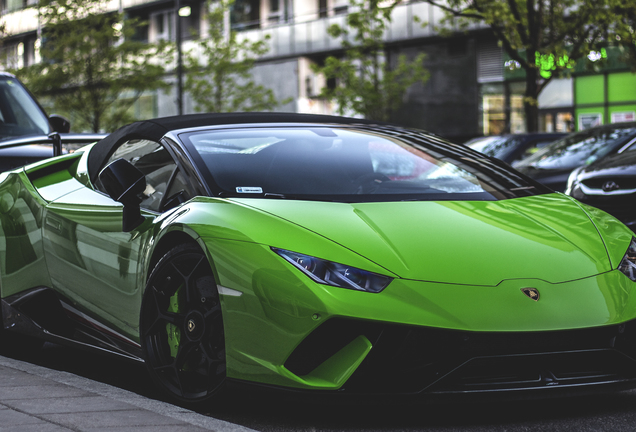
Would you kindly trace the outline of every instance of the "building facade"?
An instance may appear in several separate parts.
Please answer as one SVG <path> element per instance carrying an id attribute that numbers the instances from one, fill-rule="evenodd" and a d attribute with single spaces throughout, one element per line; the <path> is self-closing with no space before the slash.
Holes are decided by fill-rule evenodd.
<path id="1" fill-rule="evenodd" d="M 395 123 L 427 130 L 460 142 L 475 136 L 524 131 L 523 97 L 524 87 L 523 77 L 506 69 L 506 60 L 494 37 L 487 29 L 477 26 L 444 38 L 436 30 L 444 17 L 444 11 L 425 2 L 404 1 L 394 9 L 391 23 L 385 35 L 386 59 L 391 63 L 402 53 L 412 59 L 422 52 L 426 53 L 426 65 L 431 75 L 427 83 L 413 85 L 405 94 L 402 107 L 395 114 Z M 272 89 L 279 100 L 292 100 L 276 109 L 282 111 L 334 114 L 334 105 L 317 97 L 326 80 L 313 72 L 312 65 L 322 63 L 327 56 L 342 53 L 341 41 L 328 35 L 327 30 L 331 24 L 344 25 L 349 6 L 347 0 L 235 0 L 230 17 L 230 25 L 243 38 L 266 41 L 270 49 L 257 62 L 252 74 L 256 82 Z M 630 119 L 636 107 L 636 77 L 618 63 L 602 74 L 574 71 L 572 78 L 554 79 L 540 95 L 541 129 L 548 131 L 569 131 L 600 123 Z M 175 40 L 176 19 L 180 20 L 183 50 L 189 49 L 197 37 L 206 37 L 205 2 L 201 0 L 112 0 L 109 7 L 147 22 L 137 36 L 142 41 Z M 37 62 L 41 29 L 34 0 L 0 0 L 7 37 L 4 46 L 7 57 L 4 68 L 17 68 Z M 144 118 L 177 114 L 176 90 L 144 95 L 135 105 L 135 115 Z M 186 94 L 184 98 L 184 113 L 194 112 L 192 102 Z M 177 5 L 188 10 L 178 16 Z M 174 71 L 165 79 L 175 82 Z M 615 90 L 627 87 L 629 91 Z"/>

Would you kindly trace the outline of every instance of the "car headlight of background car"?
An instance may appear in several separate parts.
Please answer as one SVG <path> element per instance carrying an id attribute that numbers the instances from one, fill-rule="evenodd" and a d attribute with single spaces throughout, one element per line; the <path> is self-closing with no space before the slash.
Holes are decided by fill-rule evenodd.
<path id="1" fill-rule="evenodd" d="M 380 292 L 389 285 L 393 278 L 345 265 L 290 251 L 272 247 L 271 249 L 303 272 L 316 282 L 322 284 L 343 288 L 376 293 Z"/>
<path id="2" fill-rule="evenodd" d="M 632 240 L 625 255 L 622 260 L 618 268 L 622 272 L 631 280 L 636 282 L 636 239 L 632 238 Z"/>

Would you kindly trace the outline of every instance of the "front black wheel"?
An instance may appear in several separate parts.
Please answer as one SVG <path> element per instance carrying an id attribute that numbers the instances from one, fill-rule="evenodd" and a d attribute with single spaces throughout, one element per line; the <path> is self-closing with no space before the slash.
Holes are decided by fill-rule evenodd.
<path id="1" fill-rule="evenodd" d="M 218 395 L 224 388 L 226 372 L 224 330 L 216 282 L 208 260 L 201 250 L 195 245 L 182 245 L 174 248 L 161 258 L 150 275 L 143 300 L 140 321 L 141 340 L 147 366 L 154 380 L 174 398 L 181 402 L 190 403 L 204 402 Z"/>

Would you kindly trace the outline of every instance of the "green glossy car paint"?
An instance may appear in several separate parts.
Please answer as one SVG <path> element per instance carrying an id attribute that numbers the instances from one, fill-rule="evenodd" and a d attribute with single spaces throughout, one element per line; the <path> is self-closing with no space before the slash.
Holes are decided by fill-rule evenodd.
<path id="1" fill-rule="evenodd" d="M 121 230 L 122 206 L 88 186 L 86 153 L 78 152 L 3 175 L 0 185 L 3 248 L 1 257 L 1 298 L 36 287 L 50 287 L 71 301 L 74 307 L 139 343 L 139 312 L 148 274 L 163 241 L 176 232 L 189 236 L 203 248 L 219 286 L 226 288 L 221 294 L 228 377 L 288 387 L 311 389 L 339 389 L 373 348 L 367 338 L 359 336 L 309 374 L 299 377 L 285 368 L 285 361 L 302 340 L 329 318 L 339 317 L 479 332 L 542 331 L 594 327 L 622 323 L 636 318 L 636 284 L 616 269 L 634 234 L 607 214 L 584 206 L 559 193 L 496 201 L 463 201 L 366 203 L 347 203 L 199 197 L 160 215 L 145 211 L 145 222 L 128 234 Z M 392 277 L 393 281 L 380 293 L 360 292 L 317 283 L 270 249 L 274 247 L 301 253 Z M 525 287 L 538 288 L 542 300 L 533 302 L 520 291 Z"/>

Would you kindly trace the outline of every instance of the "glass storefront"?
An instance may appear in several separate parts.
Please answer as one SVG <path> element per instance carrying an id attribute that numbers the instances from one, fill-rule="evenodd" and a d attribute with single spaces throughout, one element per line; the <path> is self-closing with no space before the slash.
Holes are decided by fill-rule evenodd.
<path id="1" fill-rule="evenodd" d="M 505 132 L 506 125 L 505 112 L 505 99 L 502 94 L 494 95 L 483 95 L 483 135 L 499 135 Z"/>
<path id="2" fill-rule="evenodd" d="M 484 135 L 498 135 L 508 133 L 522 133 L 526 131 L 523 103 L 523 93 L 525 85 L 523 83 L 511 82 L 504 82 L 502 83 L 490 83 L 481 85 L 482 103 L 482 130 Z"/>
<path id="3" fill-rule="evenodd" d="M 519 81 L 505 81 L 497 83 L 489 83 L 481 85 L 482 109 L 482 135 L 494 135 L 508 133 L 526 133 L 525 114 L 523 104 L 525 89 L 525 82 Z M 538 98 L 539 108 L 539 132 L 571 132 L 575 130 L 573 103 L 573 86 L 572 79 L 554 79 L 546 87 Z"/>
<path id="4" fill-rule="evenodd" d="M 575 131 L 574 117 L 571 111 L 546 111 L 548 110 L 541 112 L 540 111 L 539 122 L 540 131 L 549 132 L 564 132 L 566 133 Z"/>

